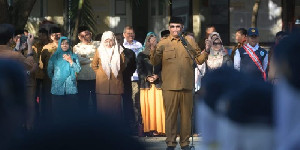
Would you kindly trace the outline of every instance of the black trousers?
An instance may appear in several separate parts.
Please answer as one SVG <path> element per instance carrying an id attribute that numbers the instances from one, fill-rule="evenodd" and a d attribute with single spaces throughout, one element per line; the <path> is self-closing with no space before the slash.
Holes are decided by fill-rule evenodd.
<path id="1" fill-rule="evenodd" d="M 79 107 L 80 105 L 79 111 L 81 111 L 81 113 L 95 113 L 96 111 L 96 99 L 95 92 L 96 80 L 79 80 L 77 81 L 78 91 L 78 99 Z"/>
<path id="2" fill-rule="evenodd" d="M 52 121 L 55 123 L 59 123 L 79 116 L 81 113 L 79 110 L 78 94 L 71 94 L 69 95 L 52 95 Z"/>

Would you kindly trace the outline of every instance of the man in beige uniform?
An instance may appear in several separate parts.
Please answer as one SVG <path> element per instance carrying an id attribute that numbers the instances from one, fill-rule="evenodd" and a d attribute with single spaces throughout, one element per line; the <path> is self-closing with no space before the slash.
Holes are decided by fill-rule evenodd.
<path id="1" fill-rule="evenodd" d="M 44 75 L 42 83 L 42 87 L 41 106 L 41 113 L 42 119 L 51 119 L 51 109 L 52 111 L 51 104 L 51 95 L 50 90 L 51 92 L 51 86 L 52 82 L 47 73 L 48 62 L 51 57 L 55 52 L 58 46 L 58 42 L 61 36 L 61 32 L 60 28 L 56 27 L 51 27 L 49 31 L 49 34 L 51 42 L 44 46 L 41 52 L 40 58 L 39 61 L 39 66 L 43 71 Z"/>
<path id="2" fill-rule="evenodd" d="M 22 97 L 24 100 L 24 104 L 26 104 L 26 107 L 24 112 L 18 109 L 11 109 L 15 107 L 16 106 L 10 106 L 6 109 L 10 109 L 12 113 L 2 113 L 2 115 L 6 115 L 9 116 L 9 114 L 19 119 L 18 116 L 14 116 L 18 113 L 25 113 L 27 114 L 21 117 L 26 117 L 26 122 L 23 122 L 28 130 L 32 129 L 34 121 L 34 117 L 35 113 L 34 108 L 32 107 L 34 103 L 34 86 L 35 86 L 34 82 L 35 78 L 34 79 L 34 74 L 37 68 L 37 64 L 33 56 L 34 54 L 33 50 L 31 46 L 33 41 L 33 37 L 31 37 L 26 41 L 28 48 L 28 50 L 26 46 L 21 46 L 27 49 L 23 55 L 20 51 L 16 51 L 12 49 L 9 45 L 10 41 L 12 41 L 14 32 L 14 28 L 12 25 L 8 24 L 0 24 L 0 60 L 9 60 L 16 61 L 23 65 L 25 70 L 24 69 L 26 76 L 26 97 Z M 1 73 L 5 74 L 6 70 L 1 70 Z M 21 80 L 22 79 L 22 75 L 20 75 Z M 22 86 L 21 82 L 19 86 Z M 7 122 L 10 123 L 11 120 Z M 4 102 L 5 102 L 5 100 L 1 101 Z M 8 123 L 6 122 L 5 122 L 6 125 Z M 20 39 L 16 41 L 20 41 Z M 15 75 L 11 75 L 12 77 Z M 13 118 L 10 119 L 14 120 Z M 12 129 L 11 126 L 10 129 Z M 20 104 L 22 103 L 21 101 Z"/>
<path id="3" fill-rule="evenodd" d="M 190 150 L 189 143 L 189 138 L 191 134 L 191 121 L 193 105 L 193 93 L 192 93 L 194 86 L 194 73 L 193 62 L 183 46 L 179 37 L 183 29 L 183 22 L 181 18 L 176 17 L 172 17 L 169 23 L 170 36 L 162 40 L 159 42 L 155 51 L 151 51 L 150 60 L 153 65 L 158 65 L 156 64 L 162 63 L 162 82 L 163 95 L 164 103 L 166 111 L 166 135 L 167 137 L 166 142 L 168 147 L 167 150 L 171 150 L 175 149 L 176 145 L 177 118 L 178 110 L 180 110 L 181 129 L 180 132 L 180 145 L 182 149 L 186 150 Z M 201 54 L 196 42 L 190 38 L 186 38 L 187 44 L 190 50 L 191 54 L 195 57 L 198 64 L 202 64 L 207 58 L 208 54 L 206 51 Z"/>

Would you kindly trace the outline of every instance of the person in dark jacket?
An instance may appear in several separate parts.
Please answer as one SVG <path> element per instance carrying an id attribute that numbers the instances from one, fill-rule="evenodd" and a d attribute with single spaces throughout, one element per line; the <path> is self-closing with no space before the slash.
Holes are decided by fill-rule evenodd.
<path id="1" fill-rule="evenodd" d="M 132 132 L 135 132 L 136 128 L 135 127 L 135 120 L 133 104 L 132 95 L 132 90 L 131 77 L 135 71 L 136 69 L 136 56 L 134 52 L 130 49 L 125 48 L 123 45 L 123 40 L 124 42 L 123 35 L 120 33 L 116 33 L 115 36 L 118 43 L 124 50 L 123 52 L 125 56 L 125 63 L 126 67 L 123 73 L 124 92 L 122 95 L 123 103 L 124 119 L 128 127 L 129 126 L 131 128 Z"/>
<path id="2" fill-rule="evenodd" d="M 165 110 L 163 104 L 162 92 L 161 87 L 161 64 L 154 66 L 150 63 L 150 50 L 156 48 L 157 41 L 156 36 L 153 32 L 149 32 L 146 37 L 143 48 L 143 51 L 138 55 L 137 60 L 137 68 L 139 76 L 140 92 L 140 101 L 142 118 L 144 126 L 144 132 L 152 132 L 149 134 L 165 133 Z"/>

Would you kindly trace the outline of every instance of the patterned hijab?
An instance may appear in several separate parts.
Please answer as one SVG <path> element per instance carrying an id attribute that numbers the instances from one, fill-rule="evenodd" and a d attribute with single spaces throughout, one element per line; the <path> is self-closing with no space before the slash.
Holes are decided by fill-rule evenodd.
<path id="1" fill-rule="evenodd" d="M 72 60 L 74 57 L 73 53 L 72 52 L 70 47 L 69 45 L 69 49 L 67 51 L 63 51 L 61 47 L 61 45 L 62 41 L 67 40 L 69 44 L 69 40 L 68 38 L 63 36 L 63 37 L 60 38 L 58 43 L 58 47 L 56 51 L 50 59 L 51 61 L 55 63 L 56 67 L 57 65 L 59 69 L 57 70 L 61 77 L 61 81 L 63 82 L 70 76 L 72 68 L 71 70 L 70 63 L 63 59 L 63 55 L 66 54 L 71 55 Z"/>
<path id="2" fill-rule="evenodd" d="M 210 55 L 222 55 L 222 57 L 225 53 L 224 50 L 225 50 L 223 46 L 223 44 L 220 36 L 219 33 L 215 32 L 214 32 L 210 34 L 208 38 L 209 41 L 210 39 L 212 45 L 214 41 L 219 40 L 221 43 L 222 44 L 220 49 L 218 50 L 216 50 L 211 47 L 210 51 Z"/>
<path id="3" fill-rule="evenodd" d="M 149 34 L 148 32 L 144 42 L 142 49 L 142 53 L 146 54 L 147 55 L 151 54 L 150 53 L 150 47 L 148 46 L 147 48 L 147 42 L 149 42 L 150 38 L 153 37 L 157 37 L 155 33 L 153 32 L 149 32 Z"/>
<path id="4" fill-rule="evenodd" d="M 119 70 L 120 70 L 120 55 L 123 51 L 123 49 L 118 43 L 117 45 L 117 41 L 113 32 L 109 31 L 105 31 L 102 36 L 100 45 L 98 48 L 99 55 L 101 60 L 102 67 L 104 71 L 108 78 L 109 80 L 111 71 L 115 77 L 116 78 L 117 78 Z M 104 41 L 108 39 L 110 39 L 114 41 L 114 46 L 113 44 L 112 48 L 107 48 L 106 49 Z"/>
<path id="5" fill-rule="evenodd" d="M 220 49 L 217 50 L 212 47 L 210 49 L 210 53 L 206 62 L 208 69 L 212 69 L 213 70 L 218 68 L 222 66 L 223 64 L 223 58 L 224 60 L 223 56 L 225 56 L 225 54 L 223 44 L 219 34 L 216 32 L 214 32 L 209 35 L 208 39 L 213 45 L 214 41 L 219 40 L 221 44 L 221 45 Z"/>

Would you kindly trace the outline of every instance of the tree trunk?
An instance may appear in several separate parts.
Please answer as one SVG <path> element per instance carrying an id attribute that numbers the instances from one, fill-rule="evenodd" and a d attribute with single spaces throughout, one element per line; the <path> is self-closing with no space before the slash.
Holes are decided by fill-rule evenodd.
<path id="1" fill-rule="evenodd" d="M 282 0 L 282 20 L 283 24 L 282 26 L 282 30 L 288 32 L 291 30 L 292 26 L 293 25 L 295 20 L 294 21 L 295 13 L 294 15 L 295 9 L 295 0 Z"/>
<path id="2" fill-rule="evenodd" d="M 78 33 L 77 34 L 79 25 L 79 20 L 81 17 L 81 13 L 82 5 L 84 4 L 84 0 L 79 0 L 78 9 L 78 13 L 77 17 L 75 21 L 74 31 L 73 32 L 72 39 L 70 40 L 75 41 Z"/>
<path id="3" fill-rule="evenodd" d="M 11 7 L 8 6 L 7 0 L 0 0 L 0 14 L 1 12 L 0 19 L 0 23 L 9 23 L 15 26 L 16 29 L 24 29 L 25 26 L 27 22 L 29 16 L 34 5 L 36 1 L 37 0 L 15 0 Z"/>
<path id="4" fill-rule="evenodd" d="M 9 9 L 8 5 L 7 0 L 0 0 L 0 15 L 1 13 L 0 18 L 0 22 L 1 24 L 6 23 L 10 23 L 9 18 Z"/>
<path id="5" fill-rule="evenodd" d="M 253 7 L 252 18 L 251 28 L 252 27 L 257 27 L 257 18 L 260 2 L 260 0 L 255 0 L 255 3 Z"/>

